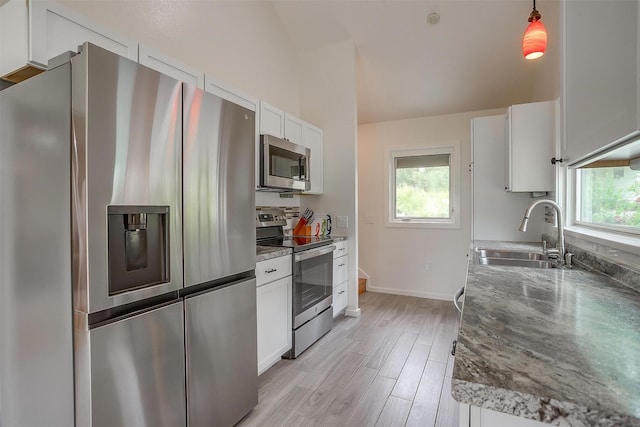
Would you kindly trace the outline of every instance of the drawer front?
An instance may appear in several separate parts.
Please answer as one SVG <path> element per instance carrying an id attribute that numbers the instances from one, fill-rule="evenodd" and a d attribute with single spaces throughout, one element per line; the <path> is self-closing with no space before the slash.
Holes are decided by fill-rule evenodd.
<path id="1" fill-rule="evenodd" d="M 288 276 L 292 274 L 292 259 L 290 255 L 280 257 L 258 262 L 256 264 L 256 278 L 258 287 L 262 285 L 281 278 Z"/>
<path id="2" fill-rule="evenodd" d="M 347 282 L 345 282 L 340 285 L 334 288 L 333 297 L 333 317 L 335 318 L 341 311 L 347 307 L 348 299 Z"/>
<path id="3" fill-rule="evenodd" d="M 336 248 L 333 253 L 334 259 L 348 254 L 348 242 L 345 240 L 334 244 L 335 244 Z"/>
<path id="4" fill-rule="evenodd" d="M 334 287 L 348 280 L 348 262 L 349 256 L 344 256 L 334 259 L 333 266 L 333 285 Z"/>

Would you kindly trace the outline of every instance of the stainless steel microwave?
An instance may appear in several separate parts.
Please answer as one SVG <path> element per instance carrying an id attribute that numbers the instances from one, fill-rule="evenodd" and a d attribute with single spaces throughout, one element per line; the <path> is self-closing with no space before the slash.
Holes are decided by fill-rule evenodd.
<path id="1" fill-rule="evenodd" d="M 260 185 L 261 189 L 269 191 L 292 192 L 297 191 L 301 192 L 310 190 L 310 150 L 307 148 L 289 141 L 269 135 L 260 135 Z"/>

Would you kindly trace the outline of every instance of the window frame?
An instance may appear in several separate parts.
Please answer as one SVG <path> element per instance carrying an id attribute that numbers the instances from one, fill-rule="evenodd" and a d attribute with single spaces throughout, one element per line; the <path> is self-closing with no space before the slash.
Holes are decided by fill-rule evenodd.
<path id="1" fill-rule="evenodd" d="M 460 195 L 461 191 L 460 182 L 460 141 L 448 141 L 433 146 L 389 147 L 385 152 L 385 170 L 386 210 L 385 227 L 408 228 L 425 228 L 460 229 Z M 450 162 L 449 167 L 449 184 L 450 214 L 449 218 L 415 218 L 399 219 L 395 217 L 395 205 L 396 189 L 395 178 L 396 174 L 395 159 L 401 157 L 422 156 L 427 155 L 449 155 Z"/>
<path id="2" fill-rule="evenodd" d="M 640 228 L 625 226 L 619 226 L 607 224 L 601 224 L 583 221 L 578 220 L 580 213 L 581 182 L 578 178 L 578 172 L 581 168 L 570 168 L 568 176 L 569 201 L 570 215 L 567 222 L 574 226 L 603 233 L 609 233 L 613 240 L 619 240 L 619 237 L 628 237 L 635 238 L 640 237 Z"/>

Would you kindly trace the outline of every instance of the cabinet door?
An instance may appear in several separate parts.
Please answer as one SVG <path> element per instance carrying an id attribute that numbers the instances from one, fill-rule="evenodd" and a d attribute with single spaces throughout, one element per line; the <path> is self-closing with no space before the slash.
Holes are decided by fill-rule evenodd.
<path id="1" fill-rule="evenodd" d="M 634 0 L 613 1 L 599 0 L 586 1 L 568 0 L 563 3 L 565 35 L 564 47 L 565 57 L 565 68 L 563 73 L 564 93 L 565 133 L 562 154 L 563 160 L 572 163 L 607 145 L 628 135 L 638 129 L 638 2 Z"/>
<path id="2" fill-rule="evenodd" d="M 310 159 L 310 171 L 311 189 L 305 193 L 312 194 L 323 194 L 323 130 L 308 123 L 304 123 L 303 132 L 304 132 L 302 145 L 303 145 L 311 150 Z"/>
<path id="3" fill-rule="evenodd" d="M 283 354 L 291 348 L 292 341 L 292 311 L 291 302 L 292 282 L 291 275 L 257 288 L 257 332 L 258 374 L 260 375 L 279 360 Z"/>
<path id="4" fill-rule="evenodd" d="M 0 6 L 0 76 L 4 76 L 25 66 L 28 62 L 32 62 L 29 56 L 29 11 L 28 4 L 23 0 L 11 0 Z M 40 68 L 45 68 L 44 59 L 40 59 L 42 60 L 36 65 Z"/>
<path id="5" fill-rule="evenodd" d="M 285 113 L 284 118 L 284 138 L 294 143 L 304 145 L 304 122 L 298 118 L 288 113 Z"/>
<path id="6" fill-rule="evenodd" d="M 282 138 L 284 137 L 284 121 L 285 113 L 281 110 L 266 103 L 267 102 L 260 101 L 260 124 L 259 128 L 260 134 L 267 134 Z"/>
<path id="7" fill-rule="evenodd" d="M 509 191 L 518 192 L 545 192 L 554 190 L 554 166 L 550 163 L 554 153 L 554 101 L 514 105 L 510 107 L 507 116 L 507 159 L 508 181 L 506 185 Z"/>
<path id="8" fill-rule="evenodd" d="M 200 72 L 189 67 L 170 57 L 158 52 L 152 50 L 143 45 L 139 45 L 139 63 L 183 82 L 204 90 L 204 73 Z"/>
<path id="9" fill-rule="evenodd" d="M 256 278 L 258 286 L 259 286 L 283 277 L 292 275 L 292 259 L 290 255 L 257 262 L 256 265 Z"/>
<path id="10" fill-rule="evenodd" d="M 342 241 L 338 242 L 335 243 L 336 248 L 333 253 L 334 260 L 347 254 L 348 254 L 348 243 L 347 239 Z"/>
<path id="11" fill-rule="evenodd" d="M 347 255 L 340 257 L 333 260 L 333 285 L 336 286 L 348 280 L 348 258 L 350 258 Z"/>
<path id="12" fill-rule="evenodd" d="M 67 51 L 77 51 L 78 46 L 85 42 L 89 42 L 122 56 L 138 61 L 138 47 L 137 42 L 118 35 L 83 16 L 57 3 L 50 1 L 29 1 L 31 43 L 29 50 L 29 62 L 34 62 L 46 65 L 48 60 Z"/>
<path id="13" fill-rule="evenodd" d="M 348 298 L 347 282 L 343 282 L 342 284 L 338 286 L 333 289 L 333 303 L 332 301 L 333 309 L 333 318 L 337 317 L 347 306 Z"/>
<path id="14" fill-rule="evenodd" d="M 207 92 L 212 93 L 222 98 L 244 107 L 254 112 L 258 110 L 259 101 L 256 99 L 244 94 L 237 90 L 212 77 L 211 75 L 207 74 L 204 78 L 205 89 Z"/>

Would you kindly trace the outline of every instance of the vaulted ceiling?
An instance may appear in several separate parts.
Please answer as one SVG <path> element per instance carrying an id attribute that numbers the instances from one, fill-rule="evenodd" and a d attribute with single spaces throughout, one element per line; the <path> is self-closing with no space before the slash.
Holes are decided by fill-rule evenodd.
<path id="1" fill-rule="evenodd" d="M 536 75 L 556 57 L 559 44 L 558 17 L 558 0 L 539 1 L 537 6 L 548 29 L 549 43 L 547 55 L 535 61 L 524 61 L 521 51 L 521 40 L 533 3 L 527 0 L 452 0 L 430 1 L 395 0 L 273 0 L 273 4 L 294 46 L 300 51 L 318 48 L 345 40 L 353 40 L 357 51 L 358 121 L 364 123 L 498 108 L 531 101 Z M 440 18 L 438 24 L 429 24 L 427 16 L 436 12 Z"/>

